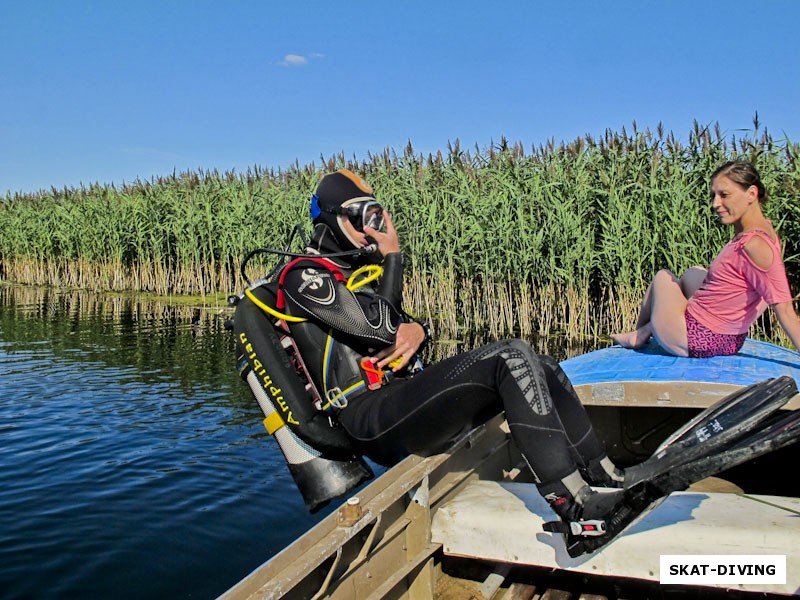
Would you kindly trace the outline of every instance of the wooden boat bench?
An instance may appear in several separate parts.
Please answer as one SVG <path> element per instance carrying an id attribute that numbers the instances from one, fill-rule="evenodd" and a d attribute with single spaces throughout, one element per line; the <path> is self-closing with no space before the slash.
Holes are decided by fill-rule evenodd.
<path id="1" fill-rule="evenodd" d="M 659 581 L 660 555 L 786 555 L 787 584 L 729 585 L 719 587 L 785 594 L 800 594 L 800 499 L 794 498 L 710 492 L 675 492 L 610 544 L 590 555 L 572 559 L 567 553 L 561 536 L 544 532 L 541 524 L 557 518 L 533 484 L 479 480 L 471 483 L 436 511 L 432 525 L 432 542 L 441 544 L 446 555 L 475 558 L 492 562 L 539 566 L 591 574 Z"/>

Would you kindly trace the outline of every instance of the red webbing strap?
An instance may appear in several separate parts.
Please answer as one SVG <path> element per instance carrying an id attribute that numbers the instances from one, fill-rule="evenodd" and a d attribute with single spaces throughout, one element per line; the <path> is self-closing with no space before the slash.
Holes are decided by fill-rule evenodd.
<path id="1" fill-rule="evenodd" d="M 346 278 L 339 268 L 331 261 L 327 259 L 318 257 L 300 257 L 289 262 L 283 269 L 279 278 L 277 295 L 276 308 L 280 310 L 284 309 L 285 305 L 283 289 L 285 276 L 297 263 L 307 261 L 317 263 L 332 273 L 337 281 L 346 282 Z"/>

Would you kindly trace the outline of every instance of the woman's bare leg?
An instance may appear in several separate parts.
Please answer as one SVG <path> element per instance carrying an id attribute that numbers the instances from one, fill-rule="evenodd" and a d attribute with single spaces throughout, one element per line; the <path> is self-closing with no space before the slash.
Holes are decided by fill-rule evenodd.
<path id="1" fill-rule="evenodd" d="M 653 283 L 652 280 L 645 293 L 640 308 L 639 318 L 637 319 L 636 328 L 639 329 L 650 322 L 652 302 L 651 300 Z"/>
<path id="2" fill-rule="evenodd" d="M 642 300 L 635 330 L 626 333 L 612 334 L 611 338 L 614 343 L 626 348 L 636 349 L 642 347 L 647 344 L 652 335 L 652 331 L 648 326 L 651 318 L 652 300 L 652 291 L 655 279 L 649 285 Z M 666 271 L 668 273 L 674 278 L 672 272 Z"/>
<path id="3" fill-rule="evenodd" d="M 667 269 L 658 272 L 648 288 L 642 303 L 642 307 L 636 331 L 611 336 L 614 342 L 626 348 L 639 348 L 644 346 L 653 335 L 665 349 L 676 356 L 687 356 L 688 352 L 686 328 L 684 315 L 688 299 L 684 295 L 680 280 Z M 698 279 L 696 271 L 686 283 L 693 285 Z"/>
<path id="4" fill-rule="evenodd" d="M 653 332 L 650 324 L 648 323 L 633 331 L 617 334 L 612 334 L 611 338 L 614 343 L 625 348 L 633 349 L 637 349 L 645 346 L 652 336 Z"/>
<path id="5" fill-rule="evenodd" d="M 652 295 L 651 320 L 649 324 L 653 335 L 664 349 L 676 356 L 688 356 L 687 333 L 685 319 L 685 312 L 688 301 L 684 295 L 680 283 L 670 271 L 661 271 L 654 277 Z"/>
<path id="6" fill-rule="evenodd" d="M 697 290 L 699 290 L 702 286 L 708 273 L 707 269 L 699 266 L 693 266 L 686 271 L 680 280 L 680 284 L 683 294 L 687 300 L 691 298 Z"/>
<path id="7" fill-rule="evenodd" d="M 681 287 L 684 291 L 684 296 L 688 299 L 702 284 L 707 272 L 701 267 L 691 267 L 680 280 L 681 282 Z M 651 321 L 652 299 L 652 290 L 654 281 L 651 281 L 644 295 L 640 308 L 640 311 L 635 328 L 640 329 Z M 677 277 L 669 270 L 665 269 L 659 272 L 666 272 L 673 278 L 678 281 Z M 687 294 L 683 283 L 685 277 L 687 288 L 691 289 L 691 293 Z M 699 272 L 702 271 L 702 276 Z"/>

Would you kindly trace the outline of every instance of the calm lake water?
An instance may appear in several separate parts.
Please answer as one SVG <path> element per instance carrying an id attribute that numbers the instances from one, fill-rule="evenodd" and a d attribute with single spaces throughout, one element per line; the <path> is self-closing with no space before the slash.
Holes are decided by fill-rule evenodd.
<path id="1" fill-rule="evenodd" d="M 217 311 L 129 298 L 0 285 L 0 599 L 100 598 L 215 598 L 335 509 L 333 505 L 309 516 L 276 444 L 263 430 L 261 412 L 235 371 L 232 334 L 223 328 L 224 315 Z M 547 349 L 560 360 L 581 350 L 553 347 Z"/>
<path id="2" fill-rule="evenodd" d="M 259 408 L 235 373 L 232 335 L 223 328 L 223 318 L 211 311 L 80 293 L 0 286 L 0 598 L 214 598 L 318 521 L 327 511 L 311 516 L 305 510 L 274 441 L 264 433 Z"/>

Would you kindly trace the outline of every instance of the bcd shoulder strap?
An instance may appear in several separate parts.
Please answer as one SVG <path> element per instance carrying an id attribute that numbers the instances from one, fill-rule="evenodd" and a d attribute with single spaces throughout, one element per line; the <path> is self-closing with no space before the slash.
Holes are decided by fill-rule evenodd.
<path id="1" fill-rule="evenodd" d="M 336 280 L 341 282 L 346 283 L 347 279 L 337 265 L 328 259 L 317 257 L 300 257 L 289 262 L 282 270 L 278 282 L 278 288 L 276 306 L 279 310 L 285 309 L 284 286 L 285 278 L 288 272 L 293 269 L 301 263 L 309 262 L 318 264 L 327 270 L 331 272 Z"/>

